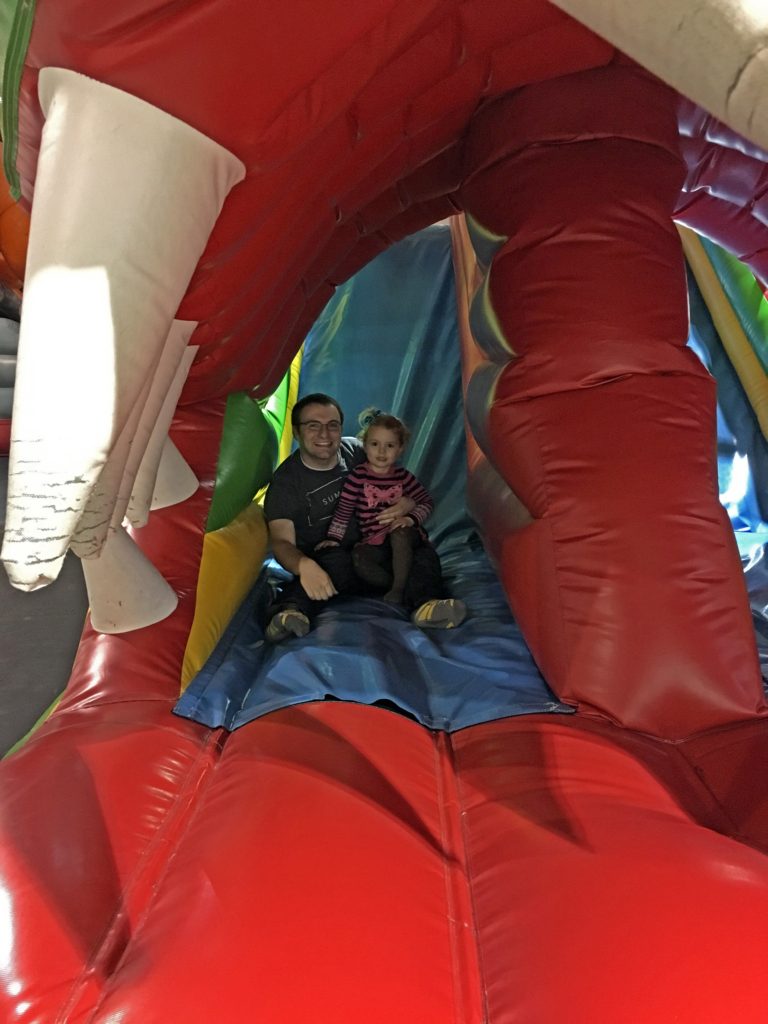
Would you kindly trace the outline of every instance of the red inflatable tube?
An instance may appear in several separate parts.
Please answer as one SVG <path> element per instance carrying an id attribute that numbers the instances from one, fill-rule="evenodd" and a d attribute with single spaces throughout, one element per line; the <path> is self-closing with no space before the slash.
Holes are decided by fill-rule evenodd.
<path id="1" fill-rule="evenodd" d="M 497 377 L 488 416 L 488 456 L 535 521 L 505 538 L 500 571 L 517 618 L 547 679 L 564 699 L 646 733 L 676 738 L 765 712 L 761 676 L 737 550 L 713 479 L 714 382 L 686 348 L 687 311 L 681 246 L 670 220 L 683 172 L 677 153 L 673 95 L 638 69 L 618 65 L 526 88 L 484 109 L 468 139 L 468 173 L 460 194 L 472 216 L 486 229 L 510 240 L 501 246 L 489 271 L 491 304 L 503 332 L 517 354 Z M 637 121 L 625 115 L 637 103 L 644 113 Z"/>

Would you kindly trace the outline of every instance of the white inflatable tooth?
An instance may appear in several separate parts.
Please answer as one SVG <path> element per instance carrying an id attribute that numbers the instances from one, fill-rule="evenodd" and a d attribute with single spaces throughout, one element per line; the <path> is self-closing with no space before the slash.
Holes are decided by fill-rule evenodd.
<path id="1" fill-rule="evenodd" d="M 55 580 L 72 536 L 79 530 L 78 546 L 91 557 L 96 555 L 117 509 L 117 488 L 128 483 L 128 453 L 142 422 L 142 411 L 151 401 L 149 383 L 159 364 L 174 316 L 228 192 L 244 175 L 243 163 L 219 145 L 177 119 L 125 93 L 66 70 L 47 68 L 39 74 L 40 101 L 45 117 L 31 220 L 25 294 L 18 357 L 9 470 L 9 500 L 3 556 L 11 583 L 22 589 L 33 589 Z M 88 504 L 98 485 L 98 501 Z"/>
<path id="2" fill-rule="evenodd" d="M 126 472 L 126 466 L 134 441 L 136 433 L 150 390 L 152 377 L 142 383 L 141 390 L 119 434 L 115 439 L 95 482 L 91 488 L 81 513 L 75 525 L 70 541 L 70 549 L 80 558 L 97 558 L 106 539 L 109 528 L 122 523 L 122 513 L 115 524 L 115 511 L 117 506 L 120 483 Z M 155 373 L 156 365 L 149 372 Z"/>
<path id="3" fill-rule="evenodd" d="M 131 478 L 132 490 L 125 514 L 132 526 L 139 527 L 145 525 L 148 519 L 150 508 L 166 507 L 185 500 L 198 489 L 199 483 L 191 469 L 167 435 L 180 394 L 197 350 L 196 346 L 185 347 L 170 385 L 166 390 L 160 410 L 155 419 L 138 471 Z M 175 321 L 172 331 L 182 332 L 190 336 L 195 324 Z"/>
<path id="4" fill-rule="evenodd" d="M 554 4 L 612 43 L 676 89 L 764 149 L 768 150 L 768 3 L 764 0 L 645 0 L 641 3 L 624 0 L 553 0 Z"/>
<path id="5" fill-rule="evenodd" d="M 171 439 L 166 437 L 162 448 L 160 462 L 151 499 L 151 509 L 154 510 L 171 506 L 187 499 L 199 488 L 199 481 Z"/>
<path id="6" fill-rule="evenodd" d="M 161 413 L 166 410 L 160 430 L 163 436 L 167 434 L 180 392 L 198 347 L 191 351 L 187 350 L 187 341 L 195 326 L 192 322 L 181 326 L 181 321 L 174 321 L 165 344 L 156 370 L 150 381 L 144 405 L 124 463 L 123 473 L 112 514 L 111 527 L 116 528 L 122 524 L 128 510 L 135 484 L 136 477 Z"/>
<path id="7" fill-rule="evenodd" d="M 176 593 L 124 530 L 110 530 L 98 558 L 82 560 L 83 570 L 89 600 L 91 623 L 98 632 L 112 634 L 127 632 L 150 625 L 165 618 L 175 610 L 178 600 Z"/>
<path id="8" fill-rule="evenodd" d="M 192 322 L 174 321 L 156 373 L 149 387 L 140 420 L 124 461 L 123 481 L 114 503 L 113 518 L 121 520 L 128 504 L 127 490 L 138 476 L 136 472 L 137 451 L 144 448 L 146 503 L 156 507 L 152 497 L 156 477 L 166 499 L 162 504 L 169 505 L 184 500 L 197 490 L 198 482 L 189 466 L 166 435 L 184 382 L 198 347 L 187 347 L 187 341 L 196 325 Z M 133 541 L 119 522 L 113 523 L 97 557 L 83 558 L 83 570 L 89 598 L 92 625 L 100 633 L 121 633 L 147 626 L 166 617 L 177 606 L 177 595 Z M 91 496 L 92 502 L 113 462 L 110 458 Z M 166 383 L 169 372 L 173 375 L 170 386 Z M 79 553 L 74 537 L 71 548 Z"/>

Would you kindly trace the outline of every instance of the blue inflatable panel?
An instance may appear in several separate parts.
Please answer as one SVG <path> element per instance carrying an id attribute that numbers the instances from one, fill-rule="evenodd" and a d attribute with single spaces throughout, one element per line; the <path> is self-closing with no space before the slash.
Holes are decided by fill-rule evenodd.
<path id="1" fill-rule="evenodd" d="M 759 423 L 720 339 L 693 275 L 689 271 L 688 280 L 690 319 L 689 343 L 717 380 L 718 423 L 718 473 L 721 495 L 731 482 L 736 454 L 748 460 L 749 478 L 742 494 L 734 501 L 727 502 L 728 512 L 735 530 L 739 532 L 765 532 L 768 528 L 765 522 L 768 517 L 768 444 L 762 433 Z M 750 541 L 749 537 L 739 545 L 742 551 Z"/>
<path id="2" fill-rule="evenodd" d="M 505 602 L 501 587 L 482 553 L 466 558 L 463 574 L 452 579 L 452 590 L 472 608 L 471 617 L 457 629 L 422 631 L 411 624 L 405 612 L 372 598 L 336 598 L 318 618 L 315 628 L 306 637 L 271 646 L 263 640 L 263 624 L 270 582 L 280 570 L 274 565 L 267 569 L 233 620 L 213 655 L 177 703 L 176 712 L 209 726 L 235 729 L 277 708 L 330 697 L 370 704 L 386 702 L 409 714 L 429 728 L 452 731 L 489 720 L 528 713 L 567 712 L 573 710 L 557 701 L 540 675 Z"/>
<path id="3" fill-rule="evenodd" d="M 403 461 L 431 493 L 436 507 L 425 526 L 445 565 L 477 532 L 466 510 L 466 447 L 454 276 L 449 229 L 435 226 L 408 238 L 387 250 L 337 290 L 314 325 L 305 343 L 299 394 L 322 391 L 338 399 L 345 413 L 344 434 L 358 434 L 358 413 L 372 405 L 399 416 L 412 431 Z"/>
<path id="4" fill-rule="evenodd" d="M 768 694 L 768 532 L 758 535 L 753 533 L 752 537 L 760 537 L 762 544 L 755 544 L 748 555 L 743 556 L 745 575 L 755 630 L 762 674 Z"/>

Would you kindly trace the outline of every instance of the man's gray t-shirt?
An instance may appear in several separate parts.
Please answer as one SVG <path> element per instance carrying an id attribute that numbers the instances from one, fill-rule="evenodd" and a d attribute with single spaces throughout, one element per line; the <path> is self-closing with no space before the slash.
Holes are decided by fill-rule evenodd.
<path id="1" fill-rule="evenodd" d="M 345 478 L 351 469 L 365 461 L 365 454 L 361 442 L 352 436 L 341 440 L 338 464 L 329 470 L 314 470 L 305 466 L 297 450 L 276 469 L 265 497 L 264 505 L 266 520 L 287 519 L 293 521 L 296 531 L 296 545 L 304 554 L 310 554 L 318 543 L 326 538 L 327 529 L 335 510 Z M 352 522 L 345 538 L 346 544 L 356 539 L 351 532 L 357 528 Z"/>

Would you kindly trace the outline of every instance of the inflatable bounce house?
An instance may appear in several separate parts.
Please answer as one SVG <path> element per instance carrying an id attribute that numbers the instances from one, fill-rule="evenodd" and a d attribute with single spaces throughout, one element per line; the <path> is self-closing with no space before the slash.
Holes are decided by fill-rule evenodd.
<path id="1" fill-rule="evenodd" d="M 10 218 L 30 217 L 27 255 L 5 247 L 9 290 L 24 288 L 9 430 L 9 494 L 2 560 L 15 587 L 30 591 L 54 581 L 68 550 L 81 557 L 91 605 L 70 680 L 55 710 L 0 767 L 0 1019 L 8 1024 L 765 1024 L 768 974 L 768 720 L 765 700 L 768 368 L 768 14 L 763 0 L 556 0 L 282 0 L 4 0 L 3 140 Z M 290 410 L 298 394 L 331 392 L 345 408 L 350 435 L 365 405 L 392 409 L 414 428 L 406 462 L 436 495 L 430 534 L 469 617 L 455 630 L 418 630 L 401 610 L 371 597 L 331 602 L 307 637 L 265 644 L 264 613 L 275 578 L 258 494 L 291 446 Z"/>

